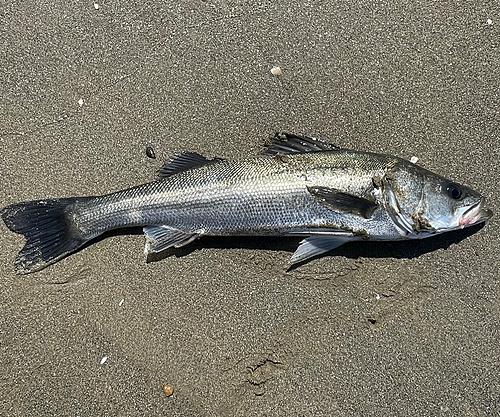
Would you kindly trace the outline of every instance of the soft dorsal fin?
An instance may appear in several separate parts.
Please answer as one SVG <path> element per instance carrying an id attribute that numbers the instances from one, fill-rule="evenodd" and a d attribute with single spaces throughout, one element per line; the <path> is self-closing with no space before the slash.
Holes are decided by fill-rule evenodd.
<path id="1" fill-rule="evenodd" d="M 158 171 L 158 178 L 163 179 L 180 172 L 186 171 L 193 168 L 202 166 L 211 163 L 216 162 L 222 159 L 217 158 L 210 160 L 203 156 L 197 153 L 191 152 L 182 152 L 177 154 L 167 163 Z"/>
<path id="2" fill-rule="evenodd" d="M 377 206 L 376 202 L 365 197 L 350 194 L 334 189 L 326 187 L 307 187 L 308 190 L 314 197 L 318 203 L 334 211 L 356 215 L 367 219 L 370 218 Z"/>
<path id="3" fill-rule="evenodd" d="M 288 154 L 299 153 L 314 152 L 328 150 L 330 151 L 342 149 L 339 146 L 321 141 L 312 137 L 302 136 L 286 133 L 282 133 L 281 135 L 277 134 L 270 144 L 262 153 L 264 155 Z"/>

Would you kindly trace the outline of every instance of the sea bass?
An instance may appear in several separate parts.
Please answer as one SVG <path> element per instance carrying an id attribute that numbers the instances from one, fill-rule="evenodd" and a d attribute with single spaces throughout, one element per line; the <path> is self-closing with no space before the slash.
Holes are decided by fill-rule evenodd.
<path id="1" fill-rule="evenodd" d="M 493 214 L 484 207 L 485 200 L 479 193 L 395 156 L 349 150 L 310 137 L 284 134 L 275 138 L 261 155 L 241 161 L 206 158 L 196 153 L 184 152 L 177 155 L 159 171 L 159 178 L 152 182 L 102 196 L 49 199 L 18 203 L 5 207 L 0 214 L 7 227 L 12 231 L 24 235 L 27 241 L 15 260 L 15 270 L 20 273 L 34 272 L 54 263 L 103 233 L 118 228 L 143 226 L 146 239 L 145 254 L 156 253 L 172 247 L 181 247 L 204 235 L 219 236 L 251 235 L 256 236 L 304 236 L 290 262 L 297 263 L 331 250 L 349 241 L 362 240 L 399 240 L 424 238 L 487 221 Z"/>

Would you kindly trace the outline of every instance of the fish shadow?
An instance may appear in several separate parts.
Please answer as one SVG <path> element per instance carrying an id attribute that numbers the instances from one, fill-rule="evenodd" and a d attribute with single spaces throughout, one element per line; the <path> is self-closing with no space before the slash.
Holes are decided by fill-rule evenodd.
<path id="1" fill-rule="evenodd" d="M 474 234 L 484 227 L 485 223 L 460 230 L 453 231 L 423 239 L 396 241 L 368 241 L 350 242 L 324 254 L 322 254 L 291 266 L 289 270 L 294 269 L 314 259 L 325 256 L 343 256 L 348 258 L 357 259 L 361 257 L 368 258 L 400 258 L 412 259 L 439 249 L 446 249 L 453 244 L 456 244 Z M 218 237 L 206 236 L 180 248 L 170 248 L 158 253 L 148 255 L 147 262 L 157 262 L 172 256 L 180 258 L 188 255 L 195 251 L 208 248 L 215 249 L 241 249 L 295 252 L 302 238 L 292 237 L 262 237 L 246 236 L 230 237 L 222 236 Z M 142 235 L 142 229 L 136 227 L 132 234 L 130 229 L 110 232 L 108 236 L 103 235 L 102 239 L 114 235 L 124 235 L 135 234 Z"/>

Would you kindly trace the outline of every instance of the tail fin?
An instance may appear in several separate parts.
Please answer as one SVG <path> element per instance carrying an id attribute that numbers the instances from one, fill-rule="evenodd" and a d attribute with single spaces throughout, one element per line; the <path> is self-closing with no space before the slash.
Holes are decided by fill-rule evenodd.
<path id="1" fill-rule="evenodd" d="M 69 198 L 65 199 L 53 199 L 24 202 L 8 206 L 0 211 L 0 215 L 8 228 L 15 233 L 23 234 L 27 240 L 25 245 L 16 258 L 14 266 L 17 273 L 25 274 L 37 271 L 57 261 L 82 246 L 88 239 L 79 236 L 70 218 L 67 214 L 67 208 L 80 198 Z"/>

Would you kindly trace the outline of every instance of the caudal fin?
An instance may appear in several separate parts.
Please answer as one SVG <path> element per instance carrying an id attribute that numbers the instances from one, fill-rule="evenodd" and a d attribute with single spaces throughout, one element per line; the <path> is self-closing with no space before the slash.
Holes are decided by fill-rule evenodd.
<path id="1" fill-rule="evenodd" d="M 68 206 L 81 199 L 73 198 L 65 199 L 53 199 L 24 202 L 8 206 L 0 211 L 0 215 L 8 228 L 15 233 L 23 234 L 27 240 L 25 245 L 17 256 L 14 265 L 16 273 L 25 274 L 37 271 L 57 261 L 82 246 L 88 240 L 79 236 L 68 213 Z"/>

